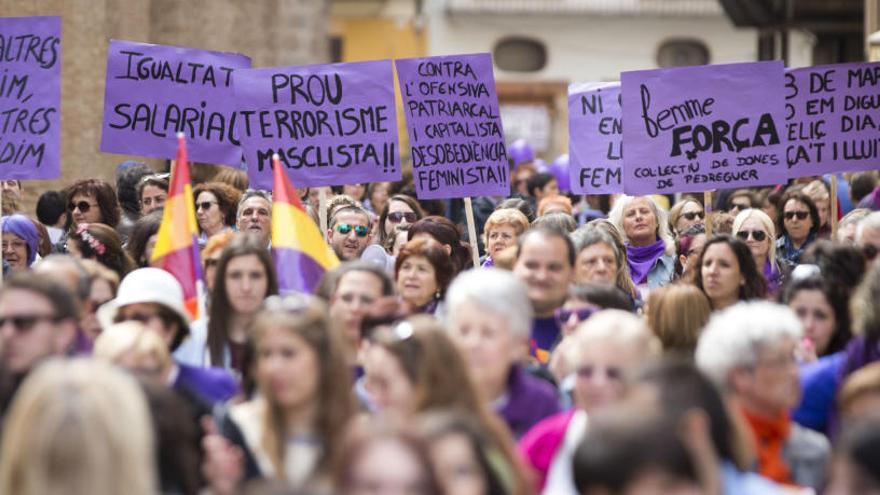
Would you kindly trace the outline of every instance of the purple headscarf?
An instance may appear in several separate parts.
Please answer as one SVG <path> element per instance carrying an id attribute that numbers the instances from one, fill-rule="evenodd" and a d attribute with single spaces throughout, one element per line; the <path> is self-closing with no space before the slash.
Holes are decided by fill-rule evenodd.
<path id="1" fill-rule="evenodd" d="M 4 216 L 0 219 L 0 223 L 3 233 L 9 232 L 14 234 L 26 242 L 27 246 L 27 266 L 31 266 L 35 260 L 39 243 L 39 234 L 33 222 L 26 216 L 19 214 L 14 214 L 9 216 Z"/>

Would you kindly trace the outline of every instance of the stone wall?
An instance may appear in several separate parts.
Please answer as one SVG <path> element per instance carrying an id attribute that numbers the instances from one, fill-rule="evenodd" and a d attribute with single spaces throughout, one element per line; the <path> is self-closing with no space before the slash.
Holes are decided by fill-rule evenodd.
<path id="1" fill-rule="evenodd" d="M 158 169 L 165 165 L 165 161 L 99 152 L 103 104 L 107 46 L 110 38 L 243 53 L 251 57 L 255 67 L 319 63 L 328 61 L 328 24 L 329 0 L 103 0 L 0 0 L 0 12 L 5 16 L 61 15 L 62 19 L 62 177 L 60 181 L 30 181 L 24 184 L 26 198 L 21 209 L 31 214 L 37 198 L 44 190 L 56 188 L 78 178 L 97 177 L 113 182 L 115 165 L 127 159 L 141 160 Z"/>

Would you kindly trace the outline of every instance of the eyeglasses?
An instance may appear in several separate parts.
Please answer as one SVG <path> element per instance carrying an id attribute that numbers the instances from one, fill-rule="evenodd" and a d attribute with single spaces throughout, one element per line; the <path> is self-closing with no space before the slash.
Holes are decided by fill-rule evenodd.
<path id="1" fill-rule="evenodd" d="M 593 378 L 597 374 L 601 369 L 607 379 L 613 381 L 622 381 L 623 377 L 623 371 L 621 368 L 612 366 L 610 367 L 598 367 L 590 365 L 582 366 L 577 369 L 577 374 L 580 378 L 589 379 Z"/>
<path id="2" fill-rule="evenodd" d="M 214 204 L 218 204 L 217 202 L 211 201 L 207 201 L 203 202 L 200 202 L 196 203 L 196 209 L 199 210 L 204 210 L 206 211 L 210 209 Z"/>
<path id="3" fill-rule="evenodd" d="M 413 212 L 390 212 L 387 217 L 390 221 L 394 223 L 398 223 L 405 219 L 409 223 L 415 223 L 418 219 L 417 214 Z"/>
<path id="4" fill-rule="evenodd" d="M 689 221 L 693 221 L 694 219 L 698 219 L 702 220 L 704 217 L 704 212 L 700 211 L 698 212 L 692 212 L 682 213 L 684 214 L 680 215 Z"/>
<path id="5" fill-rule="evenodd" d="M 23 314 L 21 315 L 17 315 L 4 317 L 0 317 L 0 329 L 4 329 L 7 323 L 11 323 L 17 333 L 22 334 L 28 332 L 34 328 L 36 324 L 42 321 L 49 321 L 56 322 L 60 319 L 55 315 L 41 314 Z"/>
<path id="6" fill-rule="evenodd" d="M 356 226 L 351 225 L 346 223 L 341 223 L 336 226 L 336 231 L 343 235 L 348 235 L 353 230 L 357 237 L 366 237 L 369 233 L 369 229 L 365 226 L 360 225 Z"/>
<path id="7" fill-rule="evenodd" d="M 735 210 L 739 211 L 744 210 L 751 208 L 751 206 L 746 204 L 739 204 L 735 203 L 731 205 L 730 210 Z"/>
<path id="8" fill-rule="evenodd" d="M 72 213 L 73 212 L 78 209 L 82 213 L 88 213 L 92 206 L 97 206 L 85 201 L 81 201 L 77 203 L 68 203 L 68 211 Z"/>
<path id="9" fill-rule="evenodd" d="M 594 312 L 596 308 L 582 308 L 574 310 L 562 308 L 555 309 L 554 316 L 557 323 L 561 326 L 569 322 L 572 316 L 576 316 L 578 322 L 582 322 L 591 316 Z"/>
<path id="10" fill-rule="evenodd" d="M 862 252 L 868 262 L 873 261 L 877 256 L 879 251 L 877 247 L 871 244 L 868 244 L 862 247 Z"/>
<path id="11" fill-rule="evenodd" d="M 786 220 L 792 220 L 796 216 L 800 220 L 805 220 L 809 216 L 809 212 L 803 211 L 790 211 L 782 213 Z"/>
<path id="12" fill-rule="evenodd" d="M 744 241 L 745 241 L 750 237 L 756 241 L 761 242 L 766 239 L 767 235 L 764 231 L 758 230 L 741 230 L 736 233 L 736 237 Z"/>

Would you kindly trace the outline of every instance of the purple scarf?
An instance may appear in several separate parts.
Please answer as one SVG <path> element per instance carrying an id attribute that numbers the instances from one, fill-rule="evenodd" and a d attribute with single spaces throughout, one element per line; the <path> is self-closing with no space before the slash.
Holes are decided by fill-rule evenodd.
<path id="1" fill-rule="evenodd" d="M 629 244 L 626 245 L 627 257 L 627 261 L 632 279 L 635 284 L 639 284 L 644 283 L 649 272 L 656 262 L 665 252 L 665 244 L 661 238 L 651 245 L 640 247 L 636 247 Z"/>
<path id="2" fill-rule="evenodd" d="M 768 292 L 771 294 L 776 294 L 779 288 L 780 277 L 780 273 L 778 269 L 770 263 L 769 257 L 765 263 L 763 270 L 763 274 L 767 282 L 768 286 Z"/>

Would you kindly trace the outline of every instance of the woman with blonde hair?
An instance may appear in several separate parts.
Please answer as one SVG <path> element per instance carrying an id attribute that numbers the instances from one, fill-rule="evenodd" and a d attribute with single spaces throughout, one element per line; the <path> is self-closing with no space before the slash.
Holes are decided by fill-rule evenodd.
<path id="1" fill-rule="evenodd" d="M 625 242 L 629 269 L 633 282 L 637 287 L 652 289 L 666 284 L 672 279 L 674 272 L 674 263 L 675 245 L 669 226 L 666 212 L 649 196 L 634 197 L 625 195 L 618 198 L 609 214 L 609 218 L 622 235 Z"/>
<path id="2" fill-rule="evenodd" d="M 494 266 L 494 257 L 508 247 L 516 245 L 518 237 L 529 228 L 529 222 L 526 216 L 517 209 L 508 208 L 496 209 L 488 218 L 483 228 L 483 240 L 486 251 L 486 255 L 480 267 L 486 268 Z"/>
<path id="3" fill-rule="evenodd" d="M 778 259 L 776 255 L 776 229 L 771 219 L 764 211 L 754 208 L 742 210 L 736 217 L 733 223 L 732 234 L 747 245 L 755 262 L 757 269 L 763 273 L 768 285 L 768 294 L 774 296 L 779 291 L 792 268 L 791 264 L 786 260 Z"/>
<path id="4" fill-rule="evenodd" d="M 17 394 L 5 423 L 0 453 L 0 494 L 37 495 L 61 493 L 69 495 L 154 495 L 157 491 L 153 436 L 148 408 L 141 389 L 133 379 L 111 365 L 95 361 L 77 359 L 44 363 L 27 379 Z"/>
<path id="5" fill-rule="evenodd" d="M 647 322 L 652 331 L 659 338 L 665 353 L 680 353 L 692 359 L 698 340 L 700 331 L 708 321 L 711 313 L 711 305 L 703 291 L 690 284 L 670 284 L 651 293 L 648 299 L 647 310 Z"/>

